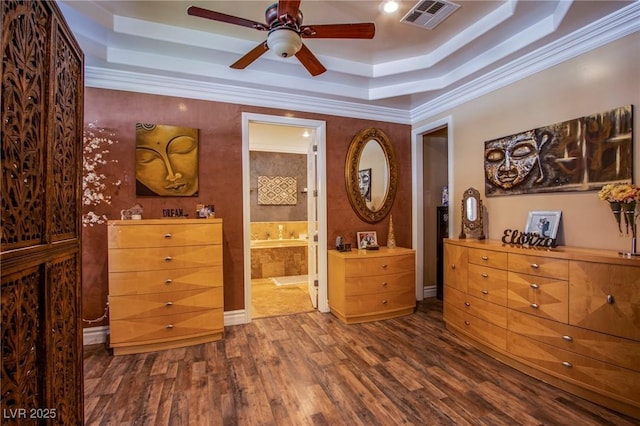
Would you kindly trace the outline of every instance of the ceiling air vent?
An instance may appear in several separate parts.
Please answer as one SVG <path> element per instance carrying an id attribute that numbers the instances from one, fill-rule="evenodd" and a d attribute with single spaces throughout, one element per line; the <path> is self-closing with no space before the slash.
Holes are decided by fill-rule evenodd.
<path id="1" fill-rule="evenodd" d="M 433 29 L 446 18 L 452 14 L 456 10 L 460 7 L 460 5 L 444 0 L 424 0 L 417 3 L 401 20 L 401 22 L 427 29 Z"/>

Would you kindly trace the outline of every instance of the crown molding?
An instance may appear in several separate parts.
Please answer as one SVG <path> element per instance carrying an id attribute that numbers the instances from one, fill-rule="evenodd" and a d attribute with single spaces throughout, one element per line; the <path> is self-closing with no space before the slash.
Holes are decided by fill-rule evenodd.
<path id="1" fill-rule="evenodd" d="M 409 124 L 409 111 L 404 109 L 385 107 L 362 103 L 328 99 L 296 94 L 287 94 L 284 103 L 282 92 L 257 89 L 157 75 L 146 73 L 127 71 L 91 66 L 86 66 L 85 71 L 85 85 L 89 87 L 197 99 L 228 103 L 272 108 L 338 116 L 373 120 L 404 124 Z"/>
<path id="2" fill-rule="evenodd" d="M 627 7 L 598 21 L 515 60 L 495 70 L 481 76 L 428 102 L 414 108 L 410 111 L 411 125 L 435 116 L 467 102 L 494 91 L 595 49 L 634 33 L 640 30 L 640 1 L 636 1 Z"/>

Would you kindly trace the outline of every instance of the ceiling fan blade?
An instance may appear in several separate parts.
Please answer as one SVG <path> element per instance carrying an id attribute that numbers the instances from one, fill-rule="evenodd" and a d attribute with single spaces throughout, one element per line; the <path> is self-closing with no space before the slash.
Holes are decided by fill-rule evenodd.
<path id="1" fill-rule="evenodd" d="M 277 17 L 280 20 L 284 23 L 288 23 L 292 24 L 296 22 L 301 1 L 299 0 L 290 1 L 288 0 L 279 0 L 278 4 Z M 281 18 L 288 16 L 289 17 L 282 20 Z"/>
<path id="2" fill-rule="evenodd" d="M 264 24 L 252 20 L 241 18 L 226 14 L 205 9 L 195 6 L 189 6 L 187 10 L 187 15 L 194 16 L 231 24 L 238 25 L 263 31 L 267 31 L 269 28 Z"/>
<path id="3" fill-rule="evenodd" d="M 351 24 L 337 24 L 315 25 L 306 25 L 301 28 L 301 36 L 305 38 L 332 38 L 355 39 L 372 39 L 375 34 L 375 23 L 353 23 Z"/>
<path id="4" fill-rule="evenodd" d="M 257 59 L 263 54 L 269 50 L 266 41 L 257 46 L 234 63 L 229 67 L 236 69 L 244 69 Z"/>
<path id="5" fill-rule="evenodd" d="M 295 55 L 302 64 L 308 71 L 312 76 L 316 76 L 325 72 L 326 69 L 307 47 L 303 44 L 300 50 Z"/>

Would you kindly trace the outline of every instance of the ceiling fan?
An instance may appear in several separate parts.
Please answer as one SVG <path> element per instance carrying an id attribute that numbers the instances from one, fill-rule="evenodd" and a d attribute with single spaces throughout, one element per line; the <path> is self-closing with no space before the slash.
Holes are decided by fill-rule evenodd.
<path id="1" fill-rule="evenodd" d="M 320 25 L 302 25 L 303 15 L 299 8 L 301 1 L 294 1 L 280 0 L 271 5 L 265 10 L 265 18 L 266 24 L 213 11 L 194 6 L 190 6 L 187 10 L 188 15 L 194 16 L 251 28 L 261 31 L 268 31 L 267 39 L 230 66 L 235 69 L 244 69 L 252 63 L 268 50 L 274 51 L 277 55 L 285 58 L 295 55 L 313 77 L 323 73 L 326 69 L 306 46 L 301 42 L 303 38 L 373 39 L 375 32 L 375 23 L 324 24 Z"/>

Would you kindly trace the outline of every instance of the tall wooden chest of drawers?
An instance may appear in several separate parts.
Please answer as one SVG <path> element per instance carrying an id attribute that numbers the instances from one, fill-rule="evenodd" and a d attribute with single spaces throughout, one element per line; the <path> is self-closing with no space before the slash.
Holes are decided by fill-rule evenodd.
<path id="1" fill-rule="evenodd" d="M 445 280 L 444 319 L 447 327 L 482 350 L 512 366 L 573 393 L 640 419 L 640 280 L 640 259 L 623 257 L 611 251 L 562 247 L 552 250 L 514 247 L 491 241 L 446 240 L 444 274 Z"/>
<path id="2" fill-rule="evenodd" d="M 356 250 L 348 252 L 329 251 L 329 267 L 328 295 L 331 312 L 345 323 L 357 323 L 391 318 L 412 313 L 415 307 L 415 251 L 411 249 L 382 247 L 378 250 Z"/>
<path id="3" fill-rule="evenodd" d="M 222 219 L 156 219 L 150 220 L 127 220 L 109 221 L 108 226 L 110 344 L 115 355 L 153 351 L 219 340 L 223 337 L 224 329 L 222 237 Z"/>

